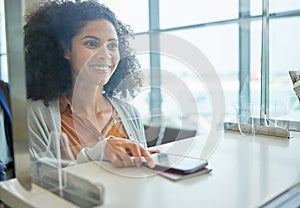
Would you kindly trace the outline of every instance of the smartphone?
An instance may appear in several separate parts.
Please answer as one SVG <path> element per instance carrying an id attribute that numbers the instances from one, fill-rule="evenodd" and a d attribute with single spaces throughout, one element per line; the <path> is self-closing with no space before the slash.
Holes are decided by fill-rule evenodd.
<path id="1" fill-rule="evenodd" d="M 203 160 L 196 158 L 178 155 L 167 153 L 157 153 L 152 155 L 151 156 L 151 157 L 155 165 L 153 169 L 157 170 L 170 172 L 184 174 L 192 173 L 201 169 L 207 165 L 208 161 L 207 160 Z M 144 165 L 147 163 L 143 163 Z"/>

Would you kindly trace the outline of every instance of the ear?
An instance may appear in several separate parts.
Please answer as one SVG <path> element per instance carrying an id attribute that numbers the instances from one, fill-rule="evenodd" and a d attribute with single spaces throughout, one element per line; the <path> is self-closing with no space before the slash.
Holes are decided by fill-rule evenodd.
<path id="1" fill-rule="evenodd" d="M 70 60 L 70 55 L 69 51 L 65 50 L 64 51 L 64 58 L 68 60 Z"/>
<path id="2" fill-rule="evenodd" d="M 63 55 L 65 59 L 70 60 L 70 49 L 67 49 L 69 48 L 65 45 L 67 44 L 62 43 L 62 45 L 64 53 Z"/>

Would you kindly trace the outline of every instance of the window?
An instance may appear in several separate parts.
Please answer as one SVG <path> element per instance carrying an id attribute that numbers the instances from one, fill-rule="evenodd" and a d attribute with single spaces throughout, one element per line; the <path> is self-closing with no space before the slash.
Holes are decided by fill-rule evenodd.
<path id="1" fill-rule="evenodd" d="M 5 22 L 4 5 L 4 1 L 0 1 L 0 38 L 0 75 L 1 79 L 5 81 L 8 81 L 7 62 L 6 45 L 6 41 L 5 26 Z"/>
<path id="2" fill-rule="evenodd" d="M 297 97 L 292 89 L 292 84 L 288 72 L 290 70 L 300 70 L 300 65 L 299 58 L 297 54 L 300 54 L 300 50 L 299 47 L 294 47 L 300 45 L 300 38 L 297 34 L 300 32 L 300 28 L 298 26 L 300 23 L 300 17 L 281 18 L 271 19 L 270 22 L 270 117 L 286 120 L 300 121 L 299 101 Z"/>
<path id="3" fill-rule="evenodd" d="M 145 31 L 148 29 L 148 1 L 146 0 L 126 0 L 126 2 L 122 2 L 122 3 L 118 0 L 99 0 L 99 2 L 103 3 L 109 7 L 116 15 L 122 22 L 129 24 L 134 31 L 134 32 L 138 32 Z"/>
<path id="4" fill-rule="evenodd" d="M 261 117 L 261 109 L 268 105 L 267 118 L 276 120 L 295 121 L 299 120 L 299 103 L 294 91 L 288 72 L 290 70 L 300 70 L 299 53 L 298 45 L 300 41 L 297 26 L 300 20 L 300 3 L 296 0 L 281 1 L 237 0 L 224 1 L 216 0 L 210 1 L 204 0 L 198 1 L 194 0 L 180 1 L 157 0 L 152 2 L 148 9 L 151 15 L 151 9 L 156 9 L 148 21 L 156 22 L 152 26 L 144 23 L 144 27 L 136 31 L 136 35 L 151 35 L 150 31 L 166 33 L 183 39 L 189 42 L 199 49 L 209 60 L 220 78 L 225 98 L 225 120 L 231 120 L 238 119 L 241 112 L 246 111 L 253 117 Z M 162 89 L 171 84 L 167 76 L 177 76 L 190 88 L 200 110 L 196 112 L 198 116 L 206 119 L 200 119 L 201 126 L 207 127 L 211 121 L 210 114 L 212 110 L 209 106 L 210 95 L 205 88 L 205 83 L 193 84 L 196 80 L 191 70 L 183 64 L 169 57 L 160 54 L 158 66 L 164 73 L 160 73 L 160 85 Z M 163 114 L 173 118 L 168 121 L 167 125 L 179 126 L 183 119 L 193 119 L 175 114 L 181 111 L 174 100 L 162 90 L 161 109 Z M 269 84 L 261 79 L 262 73 L 262 59 L 262 37 L 266 31 L 263 27 L 263 18 L 267 18 L 269 22 L 268 51 L 263 53 L 269 57 L 269 70 L 266 71 L 269 80 Z M 133 101 L 145 116 L 150 116 L 151 107 L 149 94 L 151 90 L 148 87 L 148 93 L 144 91 L 138 100 L 144 100 L 144 104 L 148 106 L 148 111 L 143 107 L 139 106 L 140 101 Z M 262 94 L 261 83 L 267 84 L 269 91 L 267 95 L 269 103 L 265 103 L 261 99 Z M 143 24 L 145 18 L 133 18 L 138 15 L 134 14 L 129 24 L 134 25 Z M 150 54 L 145 63 L 146 67 L 152 68 Z M 126 13 L 126 8 L 118 7 L 116 13 Z M 109 1 L 111 5 L 119 5 L 118 1 Z M 265 1 L 270 6 L 266 8 L 262 7 Z M 262 15 L 264 9 L 268 9 L 269 13 Z M 142 7 L 143 12 L 146 7 Z M 150 79 L 148 74 L 146 78 Z"/>
<path id="5" fill-rule="evenodd" d="M 300 1 L 296 0 L 284 0 L 286 1 L 278 0 L 270 0 L 269 3 L 270 7 L 270 11 L 271 13 L 275 13 L 287 11 L 299 10 L 300 8 Z"/>
<path id="6" fill-rule="evenodd" d="M 159 3 L 160 13 L 159 11 L 160 20 L 160 24 L 161 28 L 168 28 L 182 26 L 211 22 L 237 18 L 238 16 L 238 0 L 209 0 L 184 0 L 186 1 L 179 0 L 175 0 L 171 1 L 167 0 L 160 0 Z"/>
<path id="7" fill-rule="evenodd" d="M 156 38 L 163 33 L 179 38 L 191 44 L 204 54 L 213 67 L 220 81 L 225 97 L 225 120 L 231 121 L 237 118 L 244 111 L 254 117 L 261 117 L 288 122 L 298 122 L 300 117 L 300 106 L 288 73 L 289 70 L 300 70 L 299 51 L 300 38 L 299 34 L 300 14 L 300 0 L 288 0 L 284 1 L 278 0 L 190 0 L 185 1 L 177 0 L 172 1 L 164 0 L 126 0 L 126 7 L 117 0 L 99 0 L 113 10 L 120 19 L 131 26 L 135 34 L 136 39 L 146 38 L 143 43 L 148 52 L 137 54 L 143 70 L 145 79 L 148 83 L 132 102 L 141 112 L 145 122 L 149 122 L 156 114 L 156 110 L 165 116 L 165 124 L 171 127 L 181 126 L 185 119 L 188 128 L 195 128 L 194 123 L 199 123 L 201 132 L 208 130 L 212 120 L 211 115 L 214 110 L 211 106 L 213 93 L 208 90 L 204 81 L 196 78 L 195 73 L 188 63 L 167 55 L 151 53 L 153 47 L 159 50 L 163 43 Z M 182 116 L 182 107 L 168 91 L 163 90 L 175 85 L 171 82 L 176 79 L 180 80 L 186 87 L 198 107 L 197 113 Z M 3 5 L 3 1 L 0 2 L 1 43 L 0 47 L 1 57 L 1 78 L 7 80 L 7 71 Z M 283 124 L 294 130 L 299 130 L 299 126 Z M 261 80 L 262 74 L 267 75 L 268 79 Z M 261 99 L 265 91 L 267 99 Z M 263 18 L 267 20 L 268 25 L 264 25 Z M 267 42 L 267 51 L 262 47 Z M 265 107 L 265 115 L 260 114 Z M 152 89 L 161 88 L 160 92 Z M 263 64 L 268 61 L 267 68 Z M 181 89 L 176 89 L 179 94 Z M 268 37 L 264 41 L 262 37 Z M 267 7 L 262 6 L 265 2 Z M 158 33 L 157 37 L 153 32 Z"/>

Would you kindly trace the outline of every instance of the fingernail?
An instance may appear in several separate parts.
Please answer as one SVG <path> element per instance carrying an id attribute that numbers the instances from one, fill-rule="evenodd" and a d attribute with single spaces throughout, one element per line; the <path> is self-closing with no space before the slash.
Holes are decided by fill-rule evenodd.
<path id="1" fill-rule="evenodd" d="M 155 166 L 156 165 L 152 162 L 148 162 L 150 163 L 148 164 L 150 168 L 154 168 Z"/>

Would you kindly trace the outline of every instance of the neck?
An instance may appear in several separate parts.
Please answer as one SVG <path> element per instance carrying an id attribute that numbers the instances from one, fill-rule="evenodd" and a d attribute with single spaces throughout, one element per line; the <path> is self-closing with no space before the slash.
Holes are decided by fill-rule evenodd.
<path id="1" fill-rule="evenodd" d="M 72 102 L 73 107 L 75 112 L 82 114 L 89 115 L 93 115 L 106 111 L 110 107 L 108 102 L 102 93 L 102 86 L 88 85 L 76 84 L 72 92 L 68 97 Z"/>

